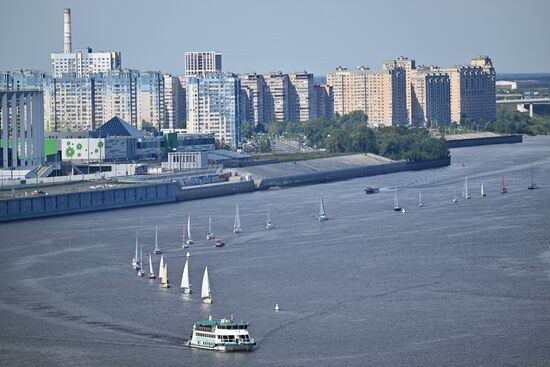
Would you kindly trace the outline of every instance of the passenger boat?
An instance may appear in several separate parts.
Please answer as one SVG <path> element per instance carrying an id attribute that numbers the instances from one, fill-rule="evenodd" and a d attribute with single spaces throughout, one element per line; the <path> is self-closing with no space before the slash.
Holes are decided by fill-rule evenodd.
<path id="1" fill-rule="evenodd" d="M 224 241 L 222 240 L 224 239 L 219 239 L 215 241 L 214 247 L 224 247 L 225 245 Z"/>
<path id="2" fill-rule="evenodd" d="M 395 189 L 394 200 L 394 211 L 402 211 L 402 209 L 399 205 L 397 193 L 397 189 Z"/>
<path id="3" fill-rule="evenodd" d="M 158 255 L 158 254 L 162 254 L 162 252 L 158 244 L 158 228 L 159 227 L 155 226 L 155 244 L 153 254 Z"/>
<path id="4" fill-rule="evenodd" d="M 320 221 L 324 221 L 328 220 L 328 217 L 325 211 L 323 197 L 321 197 L 320 204 L 320 209 L 319 216 L 318 220 Z"/>
<path id="5" fill-rule="evenodd" d="M 251 338 L 248 330 L 249 323 L 245 321 L 235 321 L 228 319 L 213 320 L 210 316 L 209 319 L 198 321 L 194 324 L 191 339 L 186 342 L 187 346 L 195 348 L 218 351 L 251 351 L 256 344 L 254 339 Z"/>
<path id="6" fill-rule="evenodd" d="M 209 223 L 208 230 L 206 237 L 207 240 L 210 240 L 215 238 L 215 236 L 212 230 L 212 219 L 210 215 L 209 219 Z"/>
<path id="7" fill-rule="evenodd" d="M 240 221 L 239 208 L 237 204 L 236 206 L 236 210 L 234 223 L 234 227 L 233 232 L 237 234 L 242 232 L 242 230 Z"/>

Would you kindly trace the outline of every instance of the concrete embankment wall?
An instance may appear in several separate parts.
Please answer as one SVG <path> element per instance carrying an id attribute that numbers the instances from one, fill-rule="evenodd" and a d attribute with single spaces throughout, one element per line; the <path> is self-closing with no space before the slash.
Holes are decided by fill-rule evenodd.
<path id="1" fill-rule="evenodd" d="M 450 156 L 449 158 L 419 162 L 412 162 L 400 161 L 369 166 L 319 172 L 314 172 L 296 175 L 262 179 L 258 184 L 258 190 L 264 190 L 273 187 L 280 187 L 309 184 L 314 184 L 353 178 L 378 175 L 410 170 L 417 170 L 441 167 L 450 165 Z"/>
<path id="2" fill-rule="evenodd" d="M 447 148 L 454 148 L 475 146 L 484 145 L 503 144 L 520 143 L 524 140 L 522 135 L 508 135 L 506 136 L 500 136 L 479 138 L 463 139 L 450 140 L 446 141 Z"/>
<path id="3" fill-rule="evenodd" d="M 180 189 L 178 187 L 177 197 L 177 201 L 185 201 L 205 198 L 251 192 L 255 190 L 254 183 L 253 181 L 240 181 L 238 182 L 231 182 L 191 187 Z"/>
<path id="4" fill-rule="evenodd" d="M 0 201 L 0 222 L 27 219 L 50 216 L 97 211 L 153 204 L 175 202 L 177 186 L 172 183 L 163 183 L 150 185 L 132 186 L 105 190 L 77 192 L 4 200 Z"/>

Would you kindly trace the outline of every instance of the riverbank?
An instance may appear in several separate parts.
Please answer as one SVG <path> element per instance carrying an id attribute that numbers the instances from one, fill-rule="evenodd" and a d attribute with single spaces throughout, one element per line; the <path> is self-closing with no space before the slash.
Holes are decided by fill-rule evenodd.
<path id="1" fill-rule="evenodd" d="M 480 133 L 470 133 L 447 135 L 445 137 L 447 148 L 454 148 L 475 146 L 499 144 L 504 144 L 523 143 L 523 136 L 518 134 L 508 135 L 502 135 L 490 132 L 482 132 Z"/>

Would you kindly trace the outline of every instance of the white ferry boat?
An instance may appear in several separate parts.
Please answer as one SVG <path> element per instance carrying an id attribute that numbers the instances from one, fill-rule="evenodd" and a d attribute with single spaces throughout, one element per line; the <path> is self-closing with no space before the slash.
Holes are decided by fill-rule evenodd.
<path id="1" fill-rule="evenodd" d="M 249 322 L 241 321 L 237 322 L 229 319 L 213 320 L 210 316 L 209 320 L 203 320 L 196 322 L 193 328 L 193 333 L 191 339 L 187 342 L 187 346 L 195 348 L 220 351 L 251 351 L 256 344 L 253 338 L 251 340 L 248 330 Z"/>

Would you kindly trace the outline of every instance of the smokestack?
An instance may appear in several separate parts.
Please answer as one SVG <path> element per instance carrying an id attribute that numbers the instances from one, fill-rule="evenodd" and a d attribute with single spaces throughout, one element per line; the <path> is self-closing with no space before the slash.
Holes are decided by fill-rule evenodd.
<path id="1" fill-rule="evenodd" d="M 64 53 L 71 53 L 72 46 L 71 41 L 71 13 L 69 8 L 65 8 L 64 11 Z"/>

